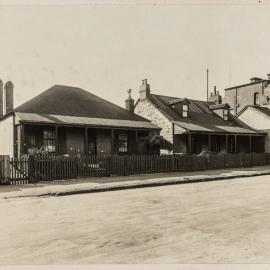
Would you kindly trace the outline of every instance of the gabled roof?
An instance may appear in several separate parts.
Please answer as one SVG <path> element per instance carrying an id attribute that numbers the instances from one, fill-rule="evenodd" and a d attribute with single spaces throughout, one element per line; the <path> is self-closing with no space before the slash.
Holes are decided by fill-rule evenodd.
<path id="1" fill-rule="evenodd" d="M 270 117 L 270 109 L 266 107 L 256 106 L 248 105 L 240 111 L 237 115 L 237 117 L 238 117 L 245 111 L 250 107 L 255 109 L 264 114 Z"/>
<path id="2" fill-rule="evenodd" d="M 146 119 L 131 112 L 80 88 L 60 85 L 55 85 L 47 90 L 18 107 L 14 111 L 18 117 L 18 120 L 22 122 L 35 123 L 61 124 L 72 125 L 86 125 L 124 127 L 136 128 L 159 129 L 159 128 Z"/>
<path id="3" fill-rule="evenodd" d="M 158 110 L 167 117 L 170 121 L 174 123 L 178 126 L 188 131 L 201 132 L 225 133 L 244 134 L 254 134 L 258 133 L 258 131 L 248 126 L 232 115 L 230 114 L 227 121 L 223 119 L 213 112 L 209 107 L 215 105 L 215 103 L 211 102 L 202 101 L 189 99 L 189 110 L 188 117 L 184 117 L 175 110 L 169 105 L 172 100 L 182 100 L 179 98 L 173 97 L 160 95 L 150 94 L 149 99 Z"/>

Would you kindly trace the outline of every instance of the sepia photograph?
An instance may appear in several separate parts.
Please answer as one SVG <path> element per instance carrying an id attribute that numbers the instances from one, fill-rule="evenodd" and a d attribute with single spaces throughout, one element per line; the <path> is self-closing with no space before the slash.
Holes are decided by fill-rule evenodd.
<path id="1" fill-rule="evenodd" d="M 237 265 L 245 269 L 260 264 L 267 268 L 270 263 L 270 56 L 270 0 L 58 0 L 0 0 L 0 268 L 23 266 L 65 266 L 87 266 L 108 265 L 112 268 L 119 269 L 116 265 L 162 265 L 161 270 L 173 264 L 184 269 L 201 269 L 205 266 Z"/>

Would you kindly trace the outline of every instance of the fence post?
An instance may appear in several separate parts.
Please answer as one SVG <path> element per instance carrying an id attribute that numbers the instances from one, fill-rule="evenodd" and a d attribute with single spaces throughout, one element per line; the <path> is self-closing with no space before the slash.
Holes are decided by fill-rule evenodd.
<path id="1" fill-rule="evenodd" d="M 31 183 L 35 183 L 36 181 L 35 170 L 36 172 L 35 165 L 35 157 L 31 155 L 30 155 L 28 159 L 28 172 L 29 182 Z"/>
<path id="2" fill-rule="evenodd" d="M 0 183 L 4 184 L 9 182 L 11 173 L 10 157 L 5 155 L 6 156 L 0 156 L 0 167 L 1 165 L 0 174 Z"/>
<path id="3" fill-rule="evenodd" d="M 5 176 L 6 182 L 9 178 L 10 180 L 10 156 L 6 156 L 5 159 Z"/>

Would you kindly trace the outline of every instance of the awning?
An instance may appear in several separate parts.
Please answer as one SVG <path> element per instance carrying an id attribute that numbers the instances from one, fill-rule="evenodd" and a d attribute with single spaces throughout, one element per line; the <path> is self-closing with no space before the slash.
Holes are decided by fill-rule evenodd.
<path id="1" fill-rule="evenodd" d="M 192 123 L 184 122 L 174 122 L 176 128 L 175 129 L 175 134 L 181 134 L 187 132 L 191 132 L 212 133 L 223 133 L 244 134 L 248 134 L 252 135 L 252 134 L 256 135 L 256 134 L 260 135 L 264 132 L 258 132 L 254 130 L 242 127 L 226 125 L 218 126 L 220 125 L 200 124 L 202 125 Z M 185 131 L 182 130 L 184 129 Z"/>
<path id="2" fill-rule="evenodd" d="M 63 125 L 86 126 L 110 127 L 121 128 L 134 128 L 158 130 L 161 128 L 147 121 L 120 120 L 114 119 L 93 118 L 83 117 L 66 116 L 60 115 L 47 115 L 31 113 L 24 113 L 16 112 L 16 120 L 21 123 L 30 123 L 53 124 Z"/>

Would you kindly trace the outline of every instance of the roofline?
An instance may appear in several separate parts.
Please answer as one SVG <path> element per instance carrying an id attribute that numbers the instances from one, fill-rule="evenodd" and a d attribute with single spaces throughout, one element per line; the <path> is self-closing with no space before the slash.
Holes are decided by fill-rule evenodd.
<path id="1" fill-rule="evenodd" d="M 236 115 L 237 119 L 243 112 L 247 110 L 248 107 L 253 107 L 255 106 L 247 105 Z"/>
<path id="2" fill-rule="evenodd" d="M 237 88 L 238 88 L 251 85 L 257 84 L 265 82 L 270 82 L 270 80 L 266 79 L 262 79 L 262 80 L 256 82 L 252 82 L 240 85 L 238 85 L 231 87 L 223 89 L 226 90 L 224 91 L 231 90 Z"/>
<path id="3" fill-rule="evenodd" d="M 75 127 L 83 127 L 102 128 L 107 128 L 118 129 L 137 130 L 151 130 L 160 131 L 161 129 L 160 127 L 154 128 L 146 127 L 142 127 L 138 128 L 134 127 L 116 126 L 118 127 L 107 125 L 100 125 L 74 124 L 68 123 L 70 124 L 62 123 L 55 123 L 41 122 L 35 121 L 19 120 L 19 123 L 23 124 L 36 125 L 58 126 Z"/>
<path id="4" fill-rule="evenodd" d="M 202 102 L 209 104 L 213 103 L 214 105 L 214 102 L 210 102 L 206 100 L 201 100 L 189 98 L 185 97 L 187 98 L 176 97 L 168 96 L 169 95 L 156 94 L 150 93 L 150 97 L 152 95 L 156 96 L 160 96 L 165 97 L 177 99 L 182 99 L 182 101 L 186 99 L 189 101 Z"/>
<path id="5" fill-rule="evenodd" d="M 229 104 L 227 103 L 223 103 L 225 104 L 218 104 L 212 105 L 208 108 L 211 110 L 221 109 L 227 107 L 227 108 L 231 108 Z M 214 107 L 215 105 L 216 107 L 217 108 Z M 210 108 L 213 107 L 215 108 Z"/>
<path id="6" fill-rule="evenodd" d="M 260 130 L 257 130 L 251 127 L 238 118 L 238 116 L 230 115 L 238 121 L 242 123 L 241 124 L 245 126 L 245 127 L 255 131 L 256 132 Z M 245 107 L 251 106 L 249 105 Z M 261 134 L 265 134 L 267 133 L 263 133 Z"/>
<path id="7" fill-rule="evenodd" d="M 264 136 L 268 133 L 267 132 L 245 133 L 229 132 L 225 132 L 211 131 L 205 132 L 207 131 L 190 131 L 189 129 L 188 133 L 193 133 L 208 134 L 210 133 L 214 135 L 214 134 L 219 135 L 231 135 L 248 136 Z"/>
<path id="8" fill-rule="evenodd" d="M 0 117 L 0 122 L 1 122 L 13 115 L 15 115 L 15 112 L 13 111 L 11 112 L 10 112 Z"/>

